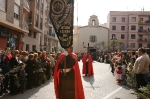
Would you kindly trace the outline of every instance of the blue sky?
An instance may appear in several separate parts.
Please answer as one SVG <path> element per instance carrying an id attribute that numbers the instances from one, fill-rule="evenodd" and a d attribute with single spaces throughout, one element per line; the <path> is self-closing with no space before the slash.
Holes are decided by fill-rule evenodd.
<path id="1" fill-rule="evenodd" d="M 78 17 L 78 25 L 84 26 L 88 24 L 89 17 L 94 14 L 95 15 L 97 15 L 99 19 L 100 24 L 106 23 L 107 21 L 107 16 L 110 10 L 111 11 L 141 11 L 141 10 L 143 7 L 144 6 L 145 11 L 150 11 L 150 0 L 74 0 L 75 2 L 74 8 L 75 6 L 74 13 L 74 25 L 77 25 L 77 15 Z M 78 7 L 78 12 L 77 10 Z"/>

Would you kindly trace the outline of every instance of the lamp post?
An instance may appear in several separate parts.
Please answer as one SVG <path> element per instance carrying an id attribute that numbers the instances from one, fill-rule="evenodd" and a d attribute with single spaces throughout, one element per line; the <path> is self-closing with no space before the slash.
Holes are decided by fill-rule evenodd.
<path id="1" fill-rule="evenodd" d="M 89 52 L 89 44 L 88 42 L 88 47 L 84 46 L 84 41 L 83 43 L 83 48 L 87 48 L 87 52 Z"/>

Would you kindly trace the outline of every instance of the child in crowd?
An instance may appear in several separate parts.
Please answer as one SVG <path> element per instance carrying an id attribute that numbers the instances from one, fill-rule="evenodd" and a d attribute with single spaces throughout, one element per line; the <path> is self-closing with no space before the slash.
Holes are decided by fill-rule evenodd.
<path id="1" fill-rule="evenodd" d="M 121 69 L 122 73 L 122 80 L 125 80 L 126 70 L 126 62 L 124 61 L 123 60 L 121 68 L 122 70 Z"/>
<path id="2" fill-rule="evenodd" d="M 122 67 L 118 66 L 116 72 L 116 78 L 118 82 L 117 82 L 119 85 L 122 79 L 122 73 L 121 68 Z"/>
<path id="3" fill-rule="evenodd" d="M 20 93 L 24 93 L 25 88 L 24 90 L 24 88 L 26 80 L 27 73 L 25 71 L 25 64 L 24 63 L 20 63 L 20 69 L 19 73 L 20 81 Z"/>
<path id="4" fill-rule="evenodd" d="M 3 94 L 3 83 L 4 75 L 2 73 L 2 69 L 0 69 L 0 96 L 4 95 Z"/>
<path id="5" fill-rule="evenodd" d="M 116 76 L 116 72 L 118 65 L 118 61 L 116 61 L 114 65 L 114 76 Z"/>

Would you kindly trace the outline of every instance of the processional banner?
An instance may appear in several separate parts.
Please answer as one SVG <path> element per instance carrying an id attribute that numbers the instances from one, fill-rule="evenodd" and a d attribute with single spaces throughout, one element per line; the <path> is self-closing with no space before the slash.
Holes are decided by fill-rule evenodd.
<path id="1" fill-rule="evenodd" d="M 62 48 L 67 48 L 71 46 L 72 46 L 73 42 L 73 23 L 74 7 L 74 0 L 51 0 L 50 7 L 50 19 L 52 23 L 55 30 L 55 32 L 59 40 L 60 44 Z"/>

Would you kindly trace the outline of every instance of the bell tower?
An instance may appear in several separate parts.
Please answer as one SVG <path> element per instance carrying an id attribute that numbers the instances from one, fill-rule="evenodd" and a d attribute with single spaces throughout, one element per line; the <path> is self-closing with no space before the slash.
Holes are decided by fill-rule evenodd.
<path id="1" fill-rule="evenodd" d="M 90 16 L 90 18 L 88 24 L 88 25 L 92 26 L 90 25 L 95 26 L 99 26 L 99 21 L 96 15 L 94 15 Z"/>

